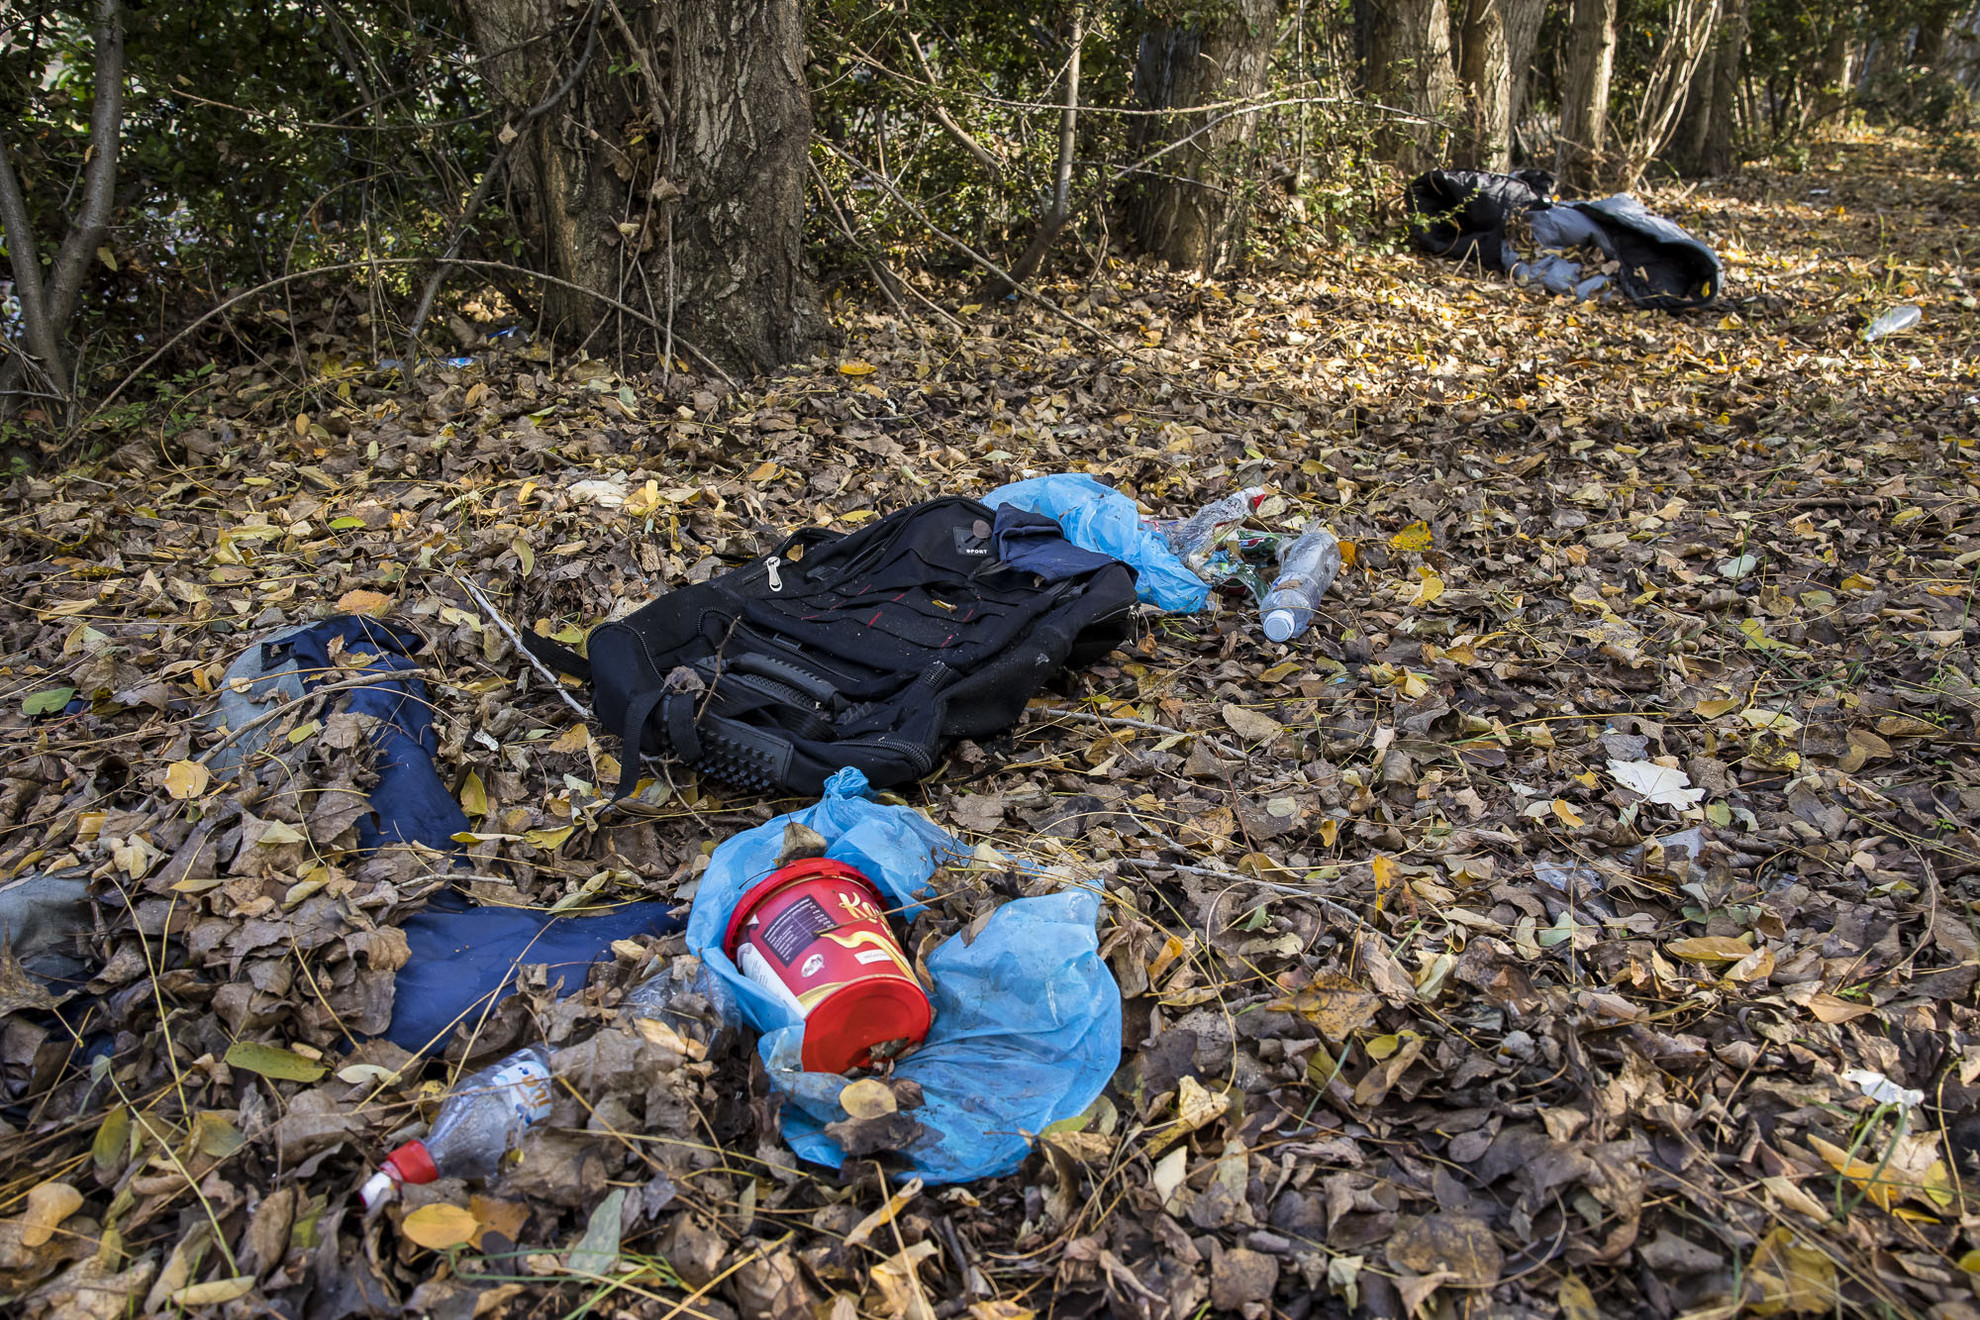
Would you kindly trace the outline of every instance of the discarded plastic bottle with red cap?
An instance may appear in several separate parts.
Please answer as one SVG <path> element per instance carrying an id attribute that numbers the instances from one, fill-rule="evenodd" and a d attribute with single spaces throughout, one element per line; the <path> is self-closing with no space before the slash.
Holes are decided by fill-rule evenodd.
<path id="1" fill-rule="evenodd" d="M 1147 525 L 1163 537 L 1173 552 L 1194 570 L 1199 570 L 1214 548 L 1230 530 L 1242 522 L 1266 496 L 1265 487 L 1249 487 L 1207 504 L 1185 520 L 1148 520 Z"/>
<path id="2" fill-rule="evenodd" d="M 380 1170 L 364 1183 L 360 1195 L 369 1209 L 405 1183 L 429 1183 L 441 1177 L 484 1179 L 494 1173 L 504 1155 L 518 1146 L 527 1129 L 549 1117 L 552 1095 L 548 1054 L 541 1046 L 529 1046 L 461 1079 L 436 1116 L 426 1137 L 400 1146 L 384 1159 Z"/>

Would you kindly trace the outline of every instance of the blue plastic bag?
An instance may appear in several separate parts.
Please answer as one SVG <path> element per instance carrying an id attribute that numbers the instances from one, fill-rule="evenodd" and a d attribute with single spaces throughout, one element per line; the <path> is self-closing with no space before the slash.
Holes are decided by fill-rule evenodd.
<path id="1" fill-rule="evenodd" d="M 1004 904 L 970 943 L 953 936 L 927 957 L 935 1016 L 928 1040 L 896 1066 L 894 1076 L 919 1082 L 926 1103 L 909 1113 L 926 1131 L 901 1153 L 912 1170 L 930 1183 L 959 1181 L 1013 1172 L 1030 1149 L 1024 1134 L 1086 1110 L 1120 1065 L 1121 995 L 1097 948 L 1098 893 L 1077 889 Z M 845 1155 L 822 1127 L 848 1117 L 837 1102 L 845 1078 L 801 1069 L 803 1022 L 788 1007 L 739 973 L 720 946 L 735 905 L 750 885 L 771 873 L 788 822 L 801 822 L 828 840 L 827 856 L 861 869 L 905 917 L 921 909 L 916 898 L 940 863 L 969 856 L 967 849 L 913 810 L 869 802 L 864 774 L 849 767 L 831 776 L 820 803 L 746 831 L 718 846 L 702 878 L 686 928 L 689 948 L 703 960 L 725 1013 L 762 1033 L 759 1049 L 773 1085 L 788 1099 L 782 1122 L 786 1141 L 802 1158 L 837 1167 Z"/>
<path id="2" fill-rule="evenodd" d="M 1145 525 L 1133 500 L 1087 474 L 1065 473 L 1032 478 L 1001 487 L 982 498 L 986 506 L 1008 505 L 1049 516 L 1059 523 L 1067 539 L 1078 546 L 1116 558 L 1136 570 L 1136 594 L 1143 601 L 1169 612 L 1192 613 L 1205 607 L 1211 589 L 1186 566 L 1160 535 Z"/>

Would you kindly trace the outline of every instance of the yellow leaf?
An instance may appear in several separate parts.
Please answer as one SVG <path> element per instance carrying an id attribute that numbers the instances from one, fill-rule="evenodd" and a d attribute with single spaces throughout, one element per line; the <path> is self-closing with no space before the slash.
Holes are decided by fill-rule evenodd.
<path id="1" fill-rule="evenodd" d="M 188 1308 L 216 1305 L 235 1300 L 243 1296 L 253 1288 L 256 1281 L 254 1274 L 246 1274 L 195 1284 L 170 1293 L 167 1299 L 177 1307 Z"/>
<path id="2" fill-rule="evenodd" d="M 765 461 L 749 473 L 745 479 L 754 482 L 760 482 L 769 480 L 777 476 L 780 470 L 779 465 L 773 461 Z"/>
<path id="3" fill-rule="evenodd" d="M 1748 1304 L 1748 1310 L 1761 1317 L 1787 1311 L 1799 1314 L 1824 1313 L 1837 1308 L 1837 1272 L 1833 1259 L 1817 1246 L 1805 1244 L 1793 1229 L 1785 1225 L 1775 1227 L 1758 1244 L 1748 1269 L 1749 1278 L 1760 1287 L 1761 1299 Z"/>
<path id="4" fill-rule="evenodd" d="M 1258 675 L 1259 682 L 1274 683 L 1280 682 L 1298 672 L 1303 666 L 1301 662 L 1295 661 L 1289 661 L 1271 667 Z"/>
<path id="5" fill-rule="evenodd" d="M 972 315 L 981 310 L 981 304 L 977 303 L 968 303 L 959 306 L 957 310 L 960 315 L 967 316 Z"/>
<path id="6" fill-rule="evenodd" d="M 533 572 L 535 556 L 533 551 L 521 538 L 517 538 L 512 541 L 511 548 L 518 558 L 523 576 L 528 576 Z"/>
<path id="7" fill-rule="evenodd" d="M 27 1192 L 27 1204 L 21 1221 L 20 1240 L 25 1247 L 41 1247 L 52 1238 L 57 1227 L 84 1202 L 83 1196 L 70 1184 L 50 1181 L 38 1184 Z"/>
<path id="8" fill-rule="evenodd" d="M 1417 586 L 1414 599 L 1411 603 L 1419 606 L 1429 604 L 1445 593 L 1445 582 L 1434 570 L 1420 565 L 1416 570 L 1421 580 Z"/>
<path id="9" fill-rule="evenodd" d="M 565 826 L 554 829 L 530 829 L 524 833 L 524 840 L 533 846 L 547 850 L 553 850 L 561 846 L 574 831 L 574 826 Z"/>
<path id="10" fill-rule="evenodd" d="M 419 1246 L 438 1251 L 465 1245 L 472 1239 L 480 1224 L 478 1218 L 466 1208 L 444 1203 L 433 1203 L 416 1208 L 406 1215 L 401 1225 L 402 1234 Z"/>
<path id="11" fill-rule="evenodd" d="M 1393 548 L 1405 551 L 1418 552 L 1428 548 L 1432 544 L 1433 535 L 1430 526 L 1422 520 L 1410 524 L 1390 538 L 1390 544 Z"/>
<path id="12" fill-rule="evenodd" d="M 1700 700 L 1694 709 L 1702 719 L 1717 719 L 1739 708 L 1741 701 L 1737 698 Z"/>
<path id="13" fill-rule="evenodd" d="M 489 806 L 485 788 L 477 773 L 471 770 L 462 783 L 459 795 L 463 810 L 471 817 L 484 817 L 488 814 Z"/>
<path id="14" fill-rule="evenodd" d="M 1914 506 L 1903 510 L 1890 519 L 1893 527 L 1905 525 L 1924 516 L 1925 510 L 1919 507 Z"/>
<path id="15" fill-rule="evenodd" d="M 1572 828 L 1581 828 L 1585 823 L 1585 819 L 1574 811 L 1571 805 L 1563 799 L 1556 798 L 1552 803 L 1553 814 L 1565 824 Z"/>
<path id="16" fill-rule="evenodd" d="M 857 1120 L 876 1119 L 898 1110 L 898 1100 L 884 1082 L 873 1077 L 848 1083 L 839 1093 L 838 1102 L 850 1117 Z"/>
<path id="17" fill-rule="evenodd" d="M 1603 1314 L 1597 1306 L 1589 1286 L 1576 1276 L 1569 1274 L 1564 1277 L 1557 1291 L 1556 1301 L 1561 1313 L 1561 1320 L 1603 1320 Z"/>
<path id="18" fill-rule="evenodd" d="M 170 796 L 179 800 L 190 800 L 204 793 L 212 777 L 206 765 L 188 759 L 172 762 L 167 770 L 165 785 Z"/>
<path id="19" fill-rule="evenodd" d="M 311 419 L 307 413 L 299 413 L 294 420 L 293 426 L 297 435 L 302 436 L 308 434 Z"/>
<path id="20" fill-rule="evenodd" d="M 391 598 L 383 593 L 367 589 L 355 589 L 344 594 L 337 602 L 336 608 L 341 613 L 382 617 L 391 604 Z"/>
<path id="21" fill-rule="evenodd" d="M 1739 939 L 1725 936 L 1704 936 L 1673 941 L 1665 946 L 1665 952 L 1682 960 L 1706 964 L 1739 963 L 1756 951 L 1753 946 Z"/>
<path id="22" fill-rule="evenodd" d="M 1333 818 L 1328 818 L 1321 821 L 1317 827 L 1323 846 L 1329 848 L 1333 847 L 1337 838 L 1341 823 L 1339 819 Z"/>
<path id="23" fill-rule="evenodd" d="M 1371 863 L 1375 884 L 1375 893 L 1377 910 L 1382 911 L 1386 898 L 1401 878 L 1401 866 L 1392 857 L 1377 855 Z"/>
<path id="24" fill-rule="evenodd" d="M 590 743 L 589 730 L 581 723 L 569 727 L 550 745 L 549 750 L 558 753 L 579 753 L 587 750 Z"/>
<path id="25" fill-rule="evenodd" d="M 849 359 L 841 362 L 839 370 L 846 376 L 859 377 L 870 375 L 876 371 L 876 367 L 872 364 L 860 359 Z"/>

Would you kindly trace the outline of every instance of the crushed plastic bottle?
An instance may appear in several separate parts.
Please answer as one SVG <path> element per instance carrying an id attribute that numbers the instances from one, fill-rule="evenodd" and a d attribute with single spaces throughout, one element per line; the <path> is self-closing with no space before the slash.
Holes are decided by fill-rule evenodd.
<path id="1" fill-rule="evenodd" d="M 1211 553 L 1197 570 L 1199 576 L 1219 592 L 1228 595 L 1247 594 L 1255 605 L 1261 603 L 1269 588 L 1269 583 L 1258 569 L 1246 561 L 1242 556 L 1227 549 L 1220 549 Z"/>
<path id="2" fill-rule="evenodd" d="M 1322 598 L 1341 569 L 1342 557 L 1338 540 L 1323 527 L 1313 527 L 1281 551 L 1280 572 L 1261 603 L 1265 635 L 1275 642 L 1286 642 L 1307 628 Z"/>
<path id="3" fill-rule="evenodd" d="M 552 1095 L 548 1054 L 541 1046 L 529 1046 L 461 1079 L 450 1097 L 442 1106 L 424 1140 L 409 1141 L 392 1152 L 359 1192 L 367 1208 L 373 1207 L 404 1183 L 427 1183 L 443 1177 L 482 1179 L 494 1173 L 504 1155 L 517 1146 L 528 1127 L 549 1118 Z"/>
<path id="4" fill-rule="evenodd" d="M 1922 309 L 1916 305 L 1902 304 L 1891 308 L 1871 322 L 1863 332 L 1862 338 L 1867 344 L 1887 336 L 1907 330 L 1919 323 L 1922 318 Z"/>
<path id="5" fill-rule="evenodd" d="M 1261 487 L 1248 487 L 1204 506 L 1186 520 L 1150 520 L 1147 525 L 1161 535 L 1175 554 L 1194 570 L 1200 571 L 1219 542 L 1265 498 L 1266 490 Z"/>

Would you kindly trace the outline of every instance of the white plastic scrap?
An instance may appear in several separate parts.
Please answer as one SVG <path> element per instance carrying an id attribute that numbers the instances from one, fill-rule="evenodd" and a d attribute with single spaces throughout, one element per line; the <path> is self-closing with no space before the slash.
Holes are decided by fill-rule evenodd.
<path id="1" fill-rule="evenodd" d="M 624 474 L 616 474 L 612 479 L 588 479 L 577 482 L 567 488 L 567 492 L 572 498 L 581 502 L 595 504 L 608 509 L 620 507 L 625 501 L 629 492 Z"/>
<path id="2" fill-rule="evenodd" d="M 1899 1086 L 1882 1072 L 1862 1069 L 1852 1069 L 1841 1073 L 1843 1079 L 1856 1085 L 1865 1096 L 1878 1103 L 1911 1108 L 1921 1104 L 1925 1097 L 1923 1091 Z"/>
<path id="3" fill-rule="evenodd" d="M 1647 760 L 1626 761 L 1610 759 L 1608 763 L 1609 770 L 1619 784 L 1643 795 L 1650 803 L 1684 809 L 1696 807 L 1706 794 L 1705 788 L 1691 788 L 1689 777 L 1684 771 Z"/>

